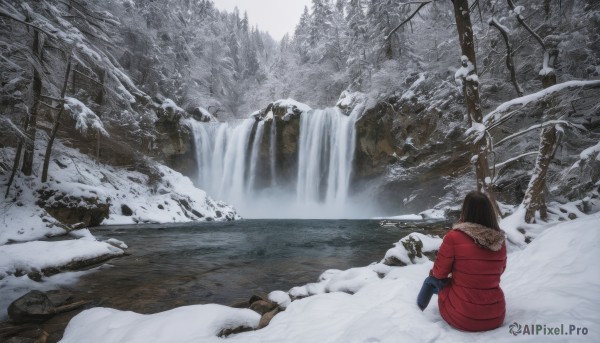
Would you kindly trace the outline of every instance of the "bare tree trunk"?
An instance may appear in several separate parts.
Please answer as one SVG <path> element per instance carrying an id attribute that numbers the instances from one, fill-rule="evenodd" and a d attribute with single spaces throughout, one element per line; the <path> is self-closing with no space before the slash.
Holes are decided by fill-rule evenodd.
<path id="1" fill-rule="evenodd" d="M 25 144 L 25 151 L 23 159 L 22 171 L 24 175 L 29 176 L 32 174 L 33 168 L 33 163 L 35 144 L 37 120 L 37 112 L 42 89 L 42 83 L 40 75 L 37 68 L 33 67 L 33 80 L 32 84 L 33 102 L 27 132 L 29 139 Z M 41 34 L 38 30 L 34 30 L 34 37 L 32 47 L 33 55 L 40 58 L 40 62 L 42 59 L 41 39 L 42 40 Z"/>
<path id="2" fill-rule="evenodd" d="M 67 61 L 67 65 L 62 89 L 61 90 L 61 106 L 56 118 L 46 149 L 43 166 L 41 181 L 44 183 L 47 181 L 48 173 L 49 162 L 51 155 L 53 145 L 60 123 L 61 116 L 64 111 L 65 105 L 65 96 L 68 83 L 71 66 L 71 54 L 69 54 Z"/>
<path id="3" fill-rule="evenodd" d="M 556 151 L 555 146 L 557 142 L 557 131 L 554 125 L 553 126 L 543 129 L 540 138 L 540 144 L 539 151 L 537 156 L 533 175 L 530 181 L 523 200 L 523 204 L 526 209 L 525 218 L 525 222 L 530 223 L 535 222 L 535 212 L 539 211 L 542 220 L 547 220 L 547 214 L 544 191 L 546 182 L 546 177 L 548 169 Z"/>
<path id="4" fill-rule="evenodd" d="M 20 163 L 22 153 L 23 143 L 24 145 L 23 139 L 21 139 L 18 144 L 18 145 L 14 159 L 13 166 L 11 173 L 11 175 L 7 184 L 7 190 L 6 188 L 5 198 L 7 198 L 9 194 L 10 188 L 13 182 Z M 23 127 L 25 132 L 27 131 L 29 122 L 29 113 L 26 113 L 25 119 Z"/>
<path id="5" fill-rule="evenodd" d="M 525 221 L 529 223 L 535 222 L 535 212 L 539 211 L 541 220 L 547 220 L 547 214 L 544 190 L 546 185 L 546 180 L 547 172 L 551 163 L 554 158 L 559 142 L 559 137 L 555 124 L 543 129 L 541 133 L 539 151 L 534 168 L 534 172 L 527 189 L 522 204 L 526 208 Z M 556 84 L 556 75 L 553 71 L 551 74 L 542 76 L 542 82 L 545 88 L 549 87 Z"/>
<path id="6" fill-rule="evenodd" d="M 535 212 L 539 211 L 541 220 L 547 220 L 547 210 L 544 191 L 546 184 L 546 180 L 547 172 L 551 163 L 554 158 L 559 142 L 559 136 L 555 125 L 543 129 L 540 136 L 540 140 L 539 151 L 537 156 L 533 175 L 530 181 L 522 203 L 526 210 L 525 217 L 525 222 L 530 223 L 535 222 Z M 533 31 L 524 21 L 521 15 L 517 14 L 517 20 L 539 43 L 543 51 L 543 68 L 541 72 L 543 88 L 547 88 L 556 84 L 557 80 L 554 66 L 559 52 L 557 48 L 559 42 L 548 41 L 545 43 L 538 34 Z M 509 7 L 513 10 L 516 8 L 511 0 L 507 0 Z M 550 8 L 547 1 L 547 15 Z"/>
<path id="7" fill-rule="evenodd" d="M 489 23 L 489 25 L 494 27 L 498 29 L 502 36 L 505 42 L 506 48 L 506 64 L 507 68 L 510 72 L 511 80 L 516 91 L 518 96 L 521 97 L 523 93 L 522 89 L 519 84 L 516 77 L 516 72 L 512 54 L 512 48 L 508 36 L 508 34 L 503 26 L 501 25 L 492 17 Z"/>
<path id="8" fill-rule="evenodd" d="M 454 10 L 456 24 L 462 53 L 467 59 L 472 65 L 471 77 L 467 77 L 463 79 L 463 90 L 468 117 L 468 123 L 470 127 L 474 123 L 482 123 L 482 113 L 480 105 L 480 99 L 477 75 L 476 59 L 473 33 L 469 10 L 469 5 L 468 0 L 453 0 Z M 499 213 L 492 187 L 488 159 L 489 152 L 486 138 L 471 142 L 471 153 L 478 158 L 474 161 L 477 180 L 477 189 L 486 193 L 494 205 L 497 213 Z"/>

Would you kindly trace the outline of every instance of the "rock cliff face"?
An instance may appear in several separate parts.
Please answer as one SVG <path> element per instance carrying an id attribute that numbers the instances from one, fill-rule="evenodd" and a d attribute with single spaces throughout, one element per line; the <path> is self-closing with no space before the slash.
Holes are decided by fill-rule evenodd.
<path id="1" fill-rule="evenodd" d="M 180 121 L 175 122 L 169 121 L 158 121 L 156 124 L 157 138 L 154 144 L 155 148 L 152 155 L 164 161 L 166 165 L 186 175 L 194 176 L 197 168 L 193 145 L 193 134 L 188 126 L 182 125 Z"/>
<path id="2" fill-rule="evenodd" d="M 468 149 L 462 138 L 464 127 L 463 118 L 458 101 L 460 95 L 453 86 L 439 82 L 425 74 L 418 74 L 406 81 L 408 90 L 403 96 L 394 96 L 367 108 L 356 124 L 356 132 L 357 142 L 355 156 L 354 179 L 359 182 L 370 181 L 376 195 L 383 209 L 392 212 L 402 208 L 415 211 L 435 205 L 446 192 L 444 186 L 448 184 L 449 180 L 468 171 L 470 167 Z"/>

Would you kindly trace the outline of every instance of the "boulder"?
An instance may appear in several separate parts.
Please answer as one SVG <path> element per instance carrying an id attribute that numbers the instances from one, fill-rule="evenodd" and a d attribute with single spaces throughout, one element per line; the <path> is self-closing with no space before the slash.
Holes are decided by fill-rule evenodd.
<path id="1" fill-rule="evenodd" d="M 257 329 L 260 329 L 265 327 L 268 325 L 275 315 L 282 311 L 281 307 L 277 307 L 272 310 L 262 315 L 262 316 L 259 322 Z"/>
<path id="2" fill-rule="evenodd" d="M 49 319 L 59 313 L 67 312 L 88 304 L 88 302 L 82 301 L 66 304 L 64 304 L 72 298 L 63 292 L 53 292 L 49 294 L 39 291 L 33 290 L 12 302 L 9 306 L 7 310 L 10 319 L 14 324 L 31 323 L 40 323 Z"/>
<path id="3" fill-rule="evenodd" d="M 74 227 L 79 228 L 97 226 L 101 224 L 103 220 L 109 217 L 110 203 L 102 201 L 99 197 L 95 197 L 79 196 L 69 195 L 61 191 L 45 188 L 37 191 L 38 198 L 37 205 L 45 209 L 49 214 L 62 223 Z"/>
<path id="4" fill-rule="evenodd" d="M 121 211 L 122 215 L 127 216 L 132 216 L 133 214 L 133 212 L 131 208 L 125 204 L 122 204 L 121 207 Z"/>
<path id="5" fill-rule="evenodd" d="M 8 313 L 10 320 L 14 323 L 27 323 L 32 322 L 39 323 L 47 320 L 56 314 L 55 310 L 55 306 L 46 294 L 40 291 L 35 290 L 29 292 L 11 303 L 8 309 Z"/>
<path id="6" fill-rule="evenodd" d="M 278 307 L 278 305 L 272 302 L 264 300 L 259 300 L 250 304 L 250 309 L 262 315 L 274 310 L 274 309 Z"/>

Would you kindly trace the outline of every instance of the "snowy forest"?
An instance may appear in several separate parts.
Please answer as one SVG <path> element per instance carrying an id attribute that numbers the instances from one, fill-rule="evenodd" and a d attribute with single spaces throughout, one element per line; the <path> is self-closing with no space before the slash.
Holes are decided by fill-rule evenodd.
<path id="1" fill-rule="evenodd" d="M 339 292 L 371 300 L 393 280 L 410 280 L 392 287 L 403 295 L 417 271 L 429 270 L 442 241 L 439 224 L 422 232 L 421 225 L 457 221 L 465 194 L 474 188 L 488 195 L 507 235 L 509 292 L 527 283 L 516 278 L 526 270 L 525 262 L 510 269 L 511 253 L 524 259 L 543 256 L 570 270 L 577 259 L 598 259 L 592 232 L 551 235 L 550 228 L 598 227 L 600 208 L 600 0 L 312 0 L 297 19 L 296 28 L 277 41 L 242 9 L 222 11 L 210 0 L 0 0 L 0 311 L 1 340 L 30 330 L 10 312 L 9 304 L 29 291 L 71 287 L 83 274 L 109 260 L 128 258 L 128 244 L 92 228 L 99 227 L 193 223 L 252 226 L 255 220 L 337 220 L 370 221 L 383 219 L 397 228 L 421 220 L 388 251 L 381 262 L 362 267 L 323 273 L 315 284 L 298 278 L 289 292 L 263 288 L 266 311 L 241 310 L 222 307 L 180 308 L 179 314 L 153 319 L 163 329 L 180 316 L 198 315 L 205 323 L 193 332 L 171 332 L 158 341 L 217 341 L 223 337 L 244 342 L 261 342 L 286 337 L 283 342 L 307 342 L 314 338 L 285 331 L 286 325 L 310 326 L 336 313 L 346 301 L 331 294 L 329 309 L 312 296 Z M 64 332 L 71 309 L 92 308 L 87 298 L 73 306 L 64 303 L 49 311 L 66 317 L 63 327 L 40 326 L 52 342 L 151 342 L 155 333 L 142 320 L 107 307 L 132 310 L 109 303 L 100 312 L 77 315 Z M 586 303 L 581 313 L 555 308 L 541 319 L 554 324 L 578 317 L 592 334 L 584 339 L 600 338 L 599 315 L 585 307 L 598 301 L 600 276 L 588 290 L 575 289 L 566 304 Z M 444 321 L 425 310 L 426 317 L 413 321 L 419 337 L 398 328 L 395 336 L 377 336 L 383 342 L 391 339 L 463 341 L 467 338 L 443 325 L 430 333 L 426 320 Z M 361 341 L 350 334 L 360 314 L 316 331 L 322 342 Z M 597 270 L 565 276 L 540 297 L 552 297 L 570 282 L 599 276 Z M 521 311 L 513 310 L 507 318 L 522 323 L 545 311 L 524 300 Z M 561 239 L 570 240 L 581 252 L 562 261 L 562 246 L 551 256 L 542 244 L 555 248 Z M 106 341 L 106 329 L 121 319 L 130 326 Z M 506 330 L 479 337 L 485 341 L 509 339 Z M 382 308 L 415 317 L 404 305 Z M 177 307 L 133 308 L 147 314 Z M 377 324 L 361 322 L 357 327 L 368 331 Z M 279 311 L 282 319 L 262 330 Z M 515 302 L 527 299 L 526 292 L 512 297 Z M 529 279 L 532 296 L 538 283 Z M 316 317 L 302 317 L 302 309 Z M 127 338 L 129 329 L 140 334 Z"/>

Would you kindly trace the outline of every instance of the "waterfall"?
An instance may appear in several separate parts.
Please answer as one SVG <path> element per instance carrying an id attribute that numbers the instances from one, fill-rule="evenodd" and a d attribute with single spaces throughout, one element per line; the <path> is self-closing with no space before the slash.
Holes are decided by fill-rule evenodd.
<path id="1" fill-rule="evenodd" d="M 302 113 L 300 120 L 296 179 L 287 180 L 283 178 L 278 179 L 277 164 L 278 141 L 276 121 L 269 121 L 268 130 L 265 120 L 257 121 L 253 118 L 227 123 L 202 123 L 191 120 L 190 125 L 194 134 L 198 167 L 197 183 L 200 188 L 204 189 L 215 198 L 223 200 L 235 206 L 243 217 L 277 218 L 287 217 L 294 218 L 339 218 L 352 216 L 346 207 L 355 146 L 355 117 L 343 115 L 338 108 L 329 108 L 321 110 L 313 110 Z"/>
<path id="2" fill-rule="evenodd" d="M 264 129 L 264 121 L 259 121 L 256 132 L 254 137 L 254 141 L 252 146 L 250 164 L 250 171 L 249 176 L 250 180 L 247 186 L 246 192 L 248 193 L 252 191 L 255 187 L 258 160 L 259 160 L 258 156 L 260 151 L 260 146 L 262 142 Z"/>
<path id="3" fill-rule="evenodd" d="M 354 118 L 343 115 L 338 108 L 330 108 L 322 110 L 317 110 L 306 113 L 301 117 L 298 174 L 296 190 L 299 204 L 320 206 L 322 204 L 335 214 L 340 214 L 347 198 L 355 145 Z"/>
<path id="4" fill-rule="evenodd" d="M 271 186 L 275 186 L 277 182 L 276 167 L 276 157 L 277 131 L 276 120 L 272 120 L 271 128 L 270 133 L 270 143 L 269 150 L 270 162 L 271 182 Z"/>

